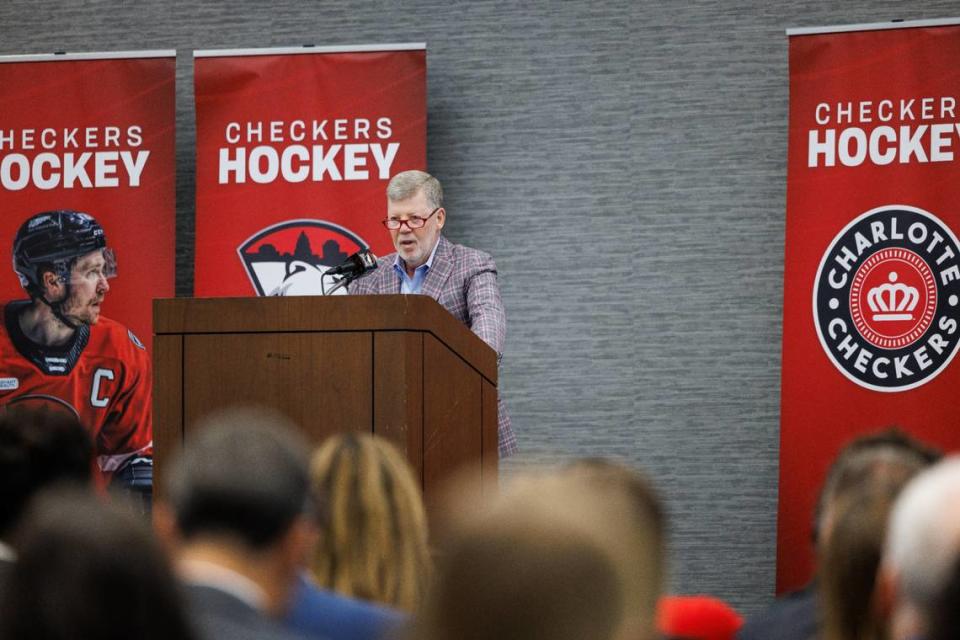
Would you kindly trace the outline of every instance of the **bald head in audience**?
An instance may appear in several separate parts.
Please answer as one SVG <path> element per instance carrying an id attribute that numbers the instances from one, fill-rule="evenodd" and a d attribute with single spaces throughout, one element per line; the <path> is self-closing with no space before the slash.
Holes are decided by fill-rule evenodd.
<path id="1" fill-rule="evenodd" d="M 895 640 L 924 637 L 940 593 L 948 582 L 952 568 L 960 556 L 960 456 L 951 456 L 920 474 L 910 482 L 897 499 L 890 517 L 879 577 L 881 590 L 879 601 L 887 617 L 889 636 Z"/>

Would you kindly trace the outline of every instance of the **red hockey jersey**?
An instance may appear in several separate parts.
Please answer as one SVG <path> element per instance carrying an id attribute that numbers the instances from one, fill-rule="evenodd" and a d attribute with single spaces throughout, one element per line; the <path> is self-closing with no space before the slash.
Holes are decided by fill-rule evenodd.
<path id="1" fill-rule="evenodd" d="M 91 433 L 97 457 L 97 465 L 106 482 L 128 459 L 138 456 L 152 457 L 152 384 L 150 362 L 145 348 L 135 335 L 119 323 L 101 316 L 97 324 L 78 328 L 71 343 L 60 348 L 45 348 L 35 344 L 24 335 L 19 325 L 19 312 L 30 302 L 19 301 L 6 304 L 0 311 L 0 407 L 23 402 L 71 411 Z"/>

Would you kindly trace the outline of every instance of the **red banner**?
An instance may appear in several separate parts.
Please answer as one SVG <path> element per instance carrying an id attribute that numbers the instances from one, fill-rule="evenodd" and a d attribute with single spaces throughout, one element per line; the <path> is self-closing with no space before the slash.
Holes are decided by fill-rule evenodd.
<path id="1" fill-rule="evenodd" d="M 10 266 L 12 243 L 19 226 L 35 213 L 49 210 L 70 209 L 88 213 L 103 226 L 108 243 L 116 253 L 119 276 L 110 280 L 102 312 L 133 330 L 146 343 L 152 336 L 152 298 L 174 295 L 175 221 L 174 117 L 175 57 L 174 51 L 66 56 L 12 57 L 0 60 L 0 194 L 0 265 L 7 267 L 0 279 L 0 298 L 7 300 L 28 297 Z"/>
<path id="2" fill-rule="evenodd" d="M 960 445 L 960 432 L 954 428 L 960 405 L 956 391 L 960 383 L 960 364 L 954 360 L 960 338 L 960 144 L 960 26 L 922 26 L 790 34 L 790 108 L 784 302 L 777 591 L 798 587 L 809 578 L 813 567 L 811 535 L 815 501 L 827 469 L 841 447 L 854 436 L 893 424 L 948 450 Z"/>
<path id="3" fill-rule="evenodd" d="M 195 296 L 320 294 L 325 288 L 323 273 L 360 249 L 369 247 L 378 255 L 394 250 L 380 224 L 385 214 L 385 186 L 396 172 L 426 166 L 426 59 L 423 45 L 396 45 L 353 50 L 307 49 L 195 53 L 197 150 Z"/>

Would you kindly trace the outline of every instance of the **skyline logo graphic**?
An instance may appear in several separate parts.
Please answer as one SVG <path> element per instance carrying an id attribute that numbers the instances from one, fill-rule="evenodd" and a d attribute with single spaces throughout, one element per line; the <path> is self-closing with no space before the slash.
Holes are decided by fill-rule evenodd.
<path id="1" fill-rule="evenodd" d="M 342 263 L 353 253 L 368 248 L 368 244 L 356 234 L 342 226 L 318 219 L 294 219 L 271 225 L 257 232 L 238 247 L 237 251 L 257 296 L 321 295 L 334 284 L 335 280 L 323 277 L 327 270 Z M 347 293 L 342 287 L 335 295 Z"/>

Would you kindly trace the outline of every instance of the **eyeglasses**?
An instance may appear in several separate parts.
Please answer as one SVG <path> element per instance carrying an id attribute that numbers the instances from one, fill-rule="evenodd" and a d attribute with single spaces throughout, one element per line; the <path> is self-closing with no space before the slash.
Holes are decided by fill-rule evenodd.
<path id="1" fill-rule="evenodd" d="M 417 216 L 413 215 L 404 220 L 393 218 L 389 218 L 382 220 L 382 224 L 389 230 L 399 230 L 404 224 L 411 230 L 422 228 L 426 224 L 427 220 L 439 211 L 441 207 L 437 207 L 426 217 Z"/>

